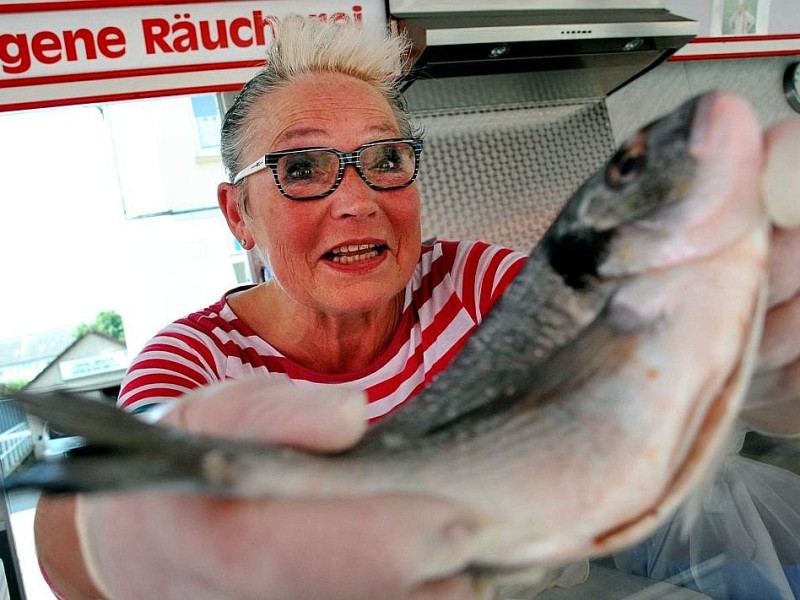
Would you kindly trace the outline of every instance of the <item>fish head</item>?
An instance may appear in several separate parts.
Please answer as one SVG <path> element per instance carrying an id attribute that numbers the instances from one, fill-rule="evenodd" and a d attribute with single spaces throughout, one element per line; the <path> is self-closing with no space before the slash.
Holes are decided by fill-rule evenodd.
<path id="1" fill-rule="evenodd" d="M 759 196 L 759 175 L 764 163 L 761 130 L 753 111 L 745 101 L 727 92 L 713 91 L 691 99 L 664 117 L 641 128 L 577 191 L 545 237 L 551 262 L 558 272 L 581 274 L 572 279 L 585 286 L 588 278 L 632 275 L 656 268 L 665 268 L 714 254 L 748 231 L 755 222 L 764 218 L 763 203 L 751 201 Z"/>
<path id="2" fill-rule="evenodd" d="M 763 162 L 762 136 L 756 117 L 745 102 L 725 92 L 712 92 L 688 101 L 664 118 L 641 129 L 575 194 L 541 242 L 543 257 L 577 297 L 591 298 L 577 308 L 562 299 L 551 310 L 556 319 L 580 311 L 579 327 L 541 363 L 533 366 L 528 391 L 509 403 L 515 431 L 525 431 L 516 472 L 519 491 L 492 497 L 520 522 L 526 516 L 537 530 L 515 546 L 506 539 L 485 553 L 482 564 L 555 565 L 616 551 L 647 538 L 713 477 L 734 428 L 753 369 L 764 316 L 768 222 L 759 189 Z M 546 322 L 549 304 L 541 303 L 537 323 Z M 535 498 L 535 510 L 512 499 Z M 494 448 L 506 441 L 498 435 Z"/>
<path id="3" fill-rule="evenodd" d="M 665 205 L 674 203 L 682 196 L 695 179 L 697 164 L 690 151 L 694 118 L 703 99 L 698 97 L 688 101 L 661 119 L 642 127 L 625 142 L 618 149 L 585 187 L 577 215 L 584 226 L 603 231 L 614 229 L 624 223 L 635 221 Z"/>
<path id="4" fill-rule="evenodd" d="M 594 478 L 598 487 L 582 484 L 585 498 L 592 498 L 591 506 L 579 505 L 572 513 L 558 509 L 570 519 L 582 518 L 581 528 L 563 527 L 564 536 L 548 548 L 549 556 L 568 558 L 612 552 L 645 538 L 713 475 L 735 425 L 753 369 L 764 316 L 768 221 L 759 189 L 765 156 L 760 125 L 746 102 L 726 92 L 712 92 L 690 100 L 665 117 L 635 133 L 574 200 L 571 227 L 602 239 L 593 278 L 614 286 L 604 312 L 593 326 L 603 327 L 606 334 L 592 350 L 612 361 L 585 375 L 585 383 L 558 397 L 561 411 L 566 406 L 578 423 L 591 423 L 591 435 L 581 428 L 570 448 L 570 461 L 577 455 L 586 462 L 585 472 L 576 468 L 577 475 Z M 582 453 L 574 450 L 586 439 L 602 440 L 602 449 L 587 444 Z M 576 379 L 585 362 L 574 363 L 572 374 Z M 574 342 L 586 352 L 584 334 Z"/>

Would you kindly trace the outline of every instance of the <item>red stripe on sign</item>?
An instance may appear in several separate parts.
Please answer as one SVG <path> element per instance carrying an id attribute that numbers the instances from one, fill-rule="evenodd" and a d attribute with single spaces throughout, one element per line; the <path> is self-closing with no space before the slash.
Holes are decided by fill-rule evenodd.
<path id="1" fill-rule="evenodd" d="M 697 37 L 692 39 L 690 43 L 694 44 L 730 42 L 747 42 L 766 41 L 777 40 L 800 39 L 800 34 L 773 34 L 769 35 L 750 35 L 728 36 L 704 37 Z"/>
<path id="2" fill-rule="evenodd" d="M 791 56 L 800 54 L 800 48 L 796 49 L 790 50 L 759 51 L 740 51 L 742 52 L 733 51 L 722 53 L 712 53 L 696 55 L 673 55 L 669 60 L 674 62 L 685 61 L 711 60 L 722 59 L 731 59 L 752 58 L 782 56 Z"/>
<path id="3" fill-rule="evenodd" d="M 0 88 L 8 88 L 52 84 L 56 84 L 147 76 L 207 71 L 252 68 L 260 67 L 265 64 L 266 60 L 247 60 L 216 63 L 208 63 L 142 68 L 55 75 L 49 76 L 26 77 L 0 80 Z"/>
<path id="4" fill-rule="evenodd" d="M 166 6 L 173 5 L 214 3 L 220 0 L 160 0 L 156 2 L 149 0 L 87 0 L 85 1 L 71 1 L 31 3 L 0 4 L 0 14 L 7 13 L 21 13 L 55 11 L 63 11 L 93 9 L 118 8 L 145 6 Z"/>
<path id="5" fill-rule="evenodd" d="M 24 102 L 4 103 L 0 101 L 0 112 L 69 106 L 80 104 L 88 104 L 152 98 L 180 95 L 225 92 L 237 92 L 241 89 L 242 84 L 230 85 L 205 86 L 178 88 L 166 88 L 162 90 L 154 90 L 90 96 L 81 96 L 69 98 L 52 99 Z"/>

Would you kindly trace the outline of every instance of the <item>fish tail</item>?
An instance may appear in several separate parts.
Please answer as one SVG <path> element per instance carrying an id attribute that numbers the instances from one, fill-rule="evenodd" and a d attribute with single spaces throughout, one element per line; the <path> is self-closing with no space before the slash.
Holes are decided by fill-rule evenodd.
<path id="1" fill-rule="evenodd" d="M 3 481 L 3 489 L 36 489 L 52 493 L 133 490 L 141 487 L 197 490 L 214 485 L 204 478 L 204 459 L 215 445 L 210 439 L 146 423 L 110 404 L 83 396 L 59 391 L 43 393 L 34 393 L 0 387 L 0 395 L 11 398 L 25 412 L 49 424 L 51 428 L 65 434 L 81 438 L 81 445 L 58 456 L 40 460 L 26 468 L 21 468 Z"/>

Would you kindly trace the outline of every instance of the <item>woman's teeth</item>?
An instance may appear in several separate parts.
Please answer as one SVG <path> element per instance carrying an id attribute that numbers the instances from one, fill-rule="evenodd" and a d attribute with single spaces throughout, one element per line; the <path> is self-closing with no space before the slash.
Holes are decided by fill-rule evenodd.
<path id="1" fill-rule="evenodd" d="M 361 244 L 357 245 L 344 245 L 334 249 L 330 252 L 333 262 L 341 264 L 351 264 L 360 261 L 371 259 L 378 255 L 378 246 L 371 244 Z"/>

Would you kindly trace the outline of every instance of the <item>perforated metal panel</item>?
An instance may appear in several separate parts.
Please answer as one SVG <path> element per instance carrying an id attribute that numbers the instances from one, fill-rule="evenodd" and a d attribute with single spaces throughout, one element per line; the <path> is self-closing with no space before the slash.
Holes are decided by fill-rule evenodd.
<path id="1" fill-rule="evenodd" d="M 614 150 L 613 138 L 604 102 L 599 100 L 589 103 L 562 103 L 545 106 L 536 106 L 415 112 L 415 120 L 425 128 L 425 147 L 419 181 L 422 199 L 423 240 L 434 236 L 443 239 L 480 239 L 528 251 L 545 230 L 563 204 L 578 187 Z"/>

